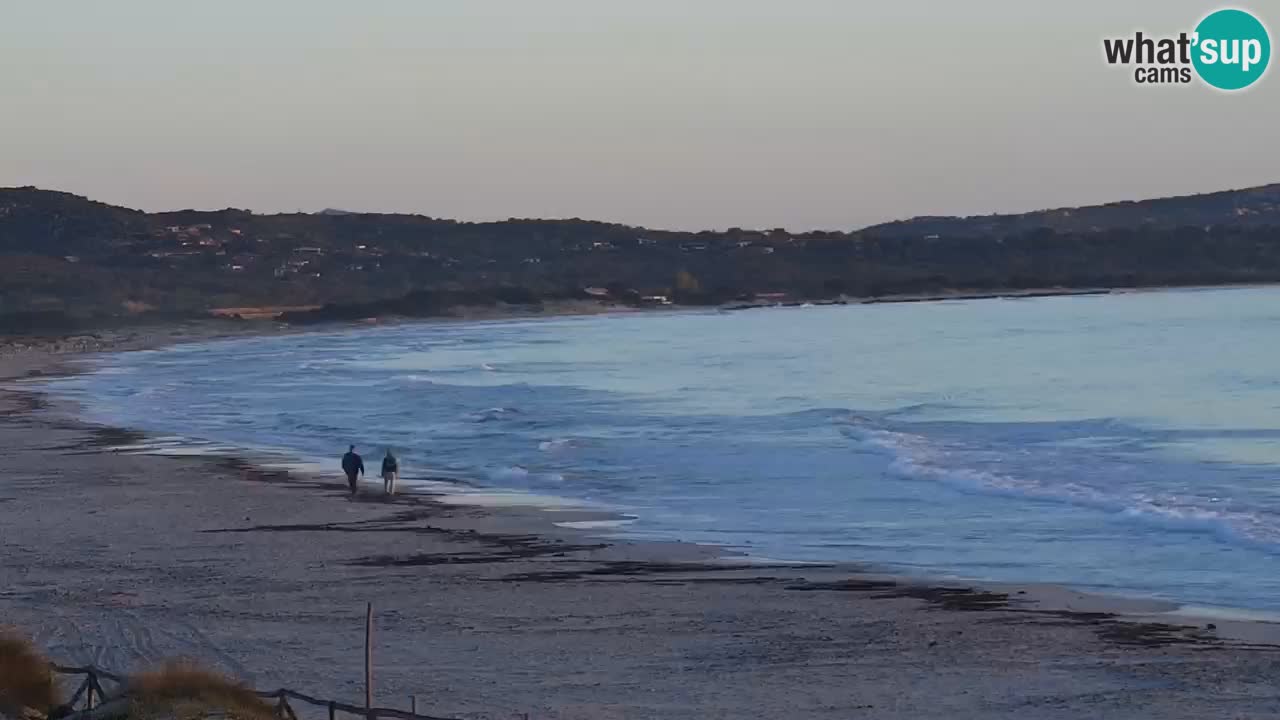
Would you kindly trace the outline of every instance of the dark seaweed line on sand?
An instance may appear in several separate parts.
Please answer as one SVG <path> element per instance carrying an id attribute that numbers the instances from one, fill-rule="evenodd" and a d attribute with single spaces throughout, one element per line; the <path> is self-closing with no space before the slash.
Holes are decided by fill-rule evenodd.
<path id="1" fill-rule="evenodd" d="M 981 590 L 970 587 L 926 586 L 882 580 L 852 579 L 836 583 L 799 583 L 788 586 L 787 590 L 863 592 L 876 599 L 913 598 L 943 610 L 967 612 L 993 612 L 1022 614 L 1021 618 L 995 618 L 993 622 L 1022 622 L 1040 624 L 1053 623 L 1055 619 L 1067 624 L 1090 625 L 1101 639 L 1122 645 L 1157 647 L 1179 644 L 1202 646 L 1206 649 L 1226 647 L 1222 641 L 1196 626 L 1130 621 L 1115 613 L 1060 610 L 1043 610 L 1017 606 L 1018 601 L 1008 594 Z M 1258 649 L 1280 650 L 1274 646 L 1252 646 Z"/>
<path id="2" fill-rule="evenodd" d="M 834 591 L 863 593 L 874 599 L 916 599 L 943 611 L 999 613 L 990 622 L 1079 625 L 1090 626 L 1101 639 L 1120 645 L 1151 647 L 1187 645 L 1209 650 L 1223 648 L 1280 651 L 1280 646 L 1261 644 L 1228 644 L 1210 634 L 1213 628 L 1163 623 L 1130 621 L 1115 613 L 1060 610 L 1043 610 L 1019 606 L 1019 601 L 1008 594 L 967 587 L 933 586 L 884 579 L 854 578 L 837 582 L 818 583 L 766 576 L 742 578 L 681 578 L 677 582 L 668 576 L 681 573 L 741 570 L 741 566 L 715 564 L 614 562 L 577 570 L 525 573 L 507 576 L 503 580 L 513 582 L 559 582 L 609 577 L 670 583 L 706 582 L 764 584 L 783 584 L 784 590 L 796 592 Z M 758 570 L 766 566 L 751 566 Z"/>
<path id="3" fill-rule="evenodd" d="M 776 584 L 791 592 L 856 592 L 877 599 L 916 599 L 943 611 L 1000 613 L 991 622 L 1055 623 L 1091 626 L 1101 639 L 1121 645 L 1153 647 L 1189 644 L 1211 650 L 1227 645 L 1197 626 L 1130 621 L 1115 613 L 1040 610 L 1017 606 L 1019 601 L 1008 594 L 967 587 L 922 585 L 885 579 L 859 578 L 820 583 L 763 575 L 744 577 L 687 577 L 693 574 L 719 574 L 744 570 L 795 569 L 793 565 L 739 565 L 716 563 L 625 561 L 556 560 L 579 565 L 570 569 L 544 570 L 510 574 L 493 580 L 501 583 L 620 582 L 637 581 L 673 585 L 696 584 Z M 413 524 L 438 514 L 438 509 L 422 508 L 396 513 L 387 517 L 338 523 L 307 523 L 204 530 L 208 533 L 276 532 L 359 532 L 432 534 L 460 542 L 476 542 L 500 550 L 492 553 L 427 553 L 371 556 L 352 560 L 349 565 L 363 567 L 419 567 L 500 563 L 539 557 L 566 558 L 569 554 L 605 548 L 606 544 L 574 544 L 527 535 L 490 534 Z M 1231 645 L 1236 648 L 1277 651 L 1280 647 L 1267 645 Z M 829 569 L 834 566 L 805 567 L 809 569 Z"/>
<path id="4" fill-rule="evenodd" d="M 361 558 L 351 561 L 349 565 L 369 567 L 399 567 L 500 562 L 550 555 L 557 556 L 606 548 L 607 544 L 574 544 L 555 538 L 548 539 L 533 535 L 483 533 L 466 529 L 457 530 L 413 523 L 438 515 L 439 509 L 428 508 L 403 511 L 387 517 L 345 522 L 266 525 L 203 530 L 204 533 L 218 534 L 262 532 L 404 533 L 436 536 L 459 543 L 476 543 L 501 550 L 497 553 L 421 553 L 405 556 L 383 555 Z"/>

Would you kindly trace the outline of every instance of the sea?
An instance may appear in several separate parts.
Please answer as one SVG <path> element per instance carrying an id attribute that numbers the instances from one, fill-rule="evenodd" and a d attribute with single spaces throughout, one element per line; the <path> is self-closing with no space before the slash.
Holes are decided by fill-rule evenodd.
<path id="1" fill-rule="evenodd" d="M 624 537 L 715 544 L 751 560 L 866 563 L 891 572 L 937 578 L 1056 583 L 1083 590 L 1222 608 L 1280 611 L 1280 288 L 1244 288 L 1115 293 L 1104 295 L 700 311 L 618 313 L 593 316 L 405 324 L 214 341 L 95 357 L 88 373 L 50 381 L 50 391 L 78 400 L 91 420 L 144 430 L 168 450 L 258 452 L 308 465 L 342 485 L 338 456 L 355 443 L 373 474 L 386 447 L 399 455 L 404 483 L 443 493 L 455 501 L 598 509 L 609 514 L 600 531 Z"/>

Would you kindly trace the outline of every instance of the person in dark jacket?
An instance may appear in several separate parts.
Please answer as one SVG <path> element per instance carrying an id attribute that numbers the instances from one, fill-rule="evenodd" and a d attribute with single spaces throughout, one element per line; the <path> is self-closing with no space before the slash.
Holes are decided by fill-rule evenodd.
<path id="1" fill-rule="evenodd" d="M 358 475 L 364 474 L 365 470 L 361 456 L 355 452 L 355 446 L 351 445 L 348 452 L 343 456 L 341 461 L 342 467 L 347 477 L 352 497 L 357 493 L 357 483 Z"/>
<path id="2" fill-rule="evenodd" d="M 392 453 L 389 447 L 382 461 L 381 472 L 384 482 L 384 493 L 389 496 L 395 494 L 395 488 L 398 477 L 398 460 Z"/>

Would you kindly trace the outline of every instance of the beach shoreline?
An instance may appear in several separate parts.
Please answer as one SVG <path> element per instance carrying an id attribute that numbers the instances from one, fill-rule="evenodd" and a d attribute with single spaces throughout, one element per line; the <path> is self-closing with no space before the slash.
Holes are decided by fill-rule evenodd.
<path id="1" fill-rule="evenodd" d="M 594 300 L 548 301 L 539 306 L 464 306 L 453 308 L 449 314 L 417 317 L 388 316 L 293 325 L 253 312 L 257 308 L 227 308 L 210 310 L 208 315 L 184 320 L 42 332 L 20 335 L 0 335 L 0 357 L 28 351 L 79 354 L 147 349 L 178 343 L 237 337 L 341 331 L 375 326 L 393 326 L 405 324 L 444 324 L 546 319 L 595 315 L 686 312 L 728 312 L 779 307 L 846 305 L 850 306 L 1011 299 L 1033 299 L 1057 297 L 1077 297 L 1135 293 L 1267 287 L 1272 284 L 1239 284 L 1232 285 L 1076 288 L 1056 287 L 981 291 L 963 290 L 876 296 L 843 296 L 821 300 L 791 298 L 784 301 L 747 301 L 717 305 L 655 305 L 635 307 L 619 303 Z M 228 311 L 248 311 L 243 318 Z"/>
<path id="2" fill-rule="evenodd" d="M 240 318 L 212 309 L 207 316 L 183 320 L 110 327 L 86 327 L 71 331 L 53 331 L 19 335 L 0 335 L 0 360 L 30 353 L 63 357 L 159 348 L 175 344 L 237 338 L 346 331 L 378 326 L 425 325 L 548 319 L 589 316 L 689 312 L 711 313 L 787 307 L 844 305 L 851 306 L 1048 298 L 1266 288 L 1275 283 L 1237 283 L 1224 285 L 1191 285 L 1069 288 L 1065 287 L 1029 288 L 982 291 L 962 290 L 877 296 L 845 296 L 824 300 L 791 299 L 777 302 L 747 302 L 717 305 L 666 305 L 634 307 L 614 302 L 588 301 L 550 301 L 539 306 L 457 307 L 449 314 L 419 317 L 372 317 L 361 320 L 292 325 L 267 317 Z"/>
<path id="3" fill-rule="evenodd" d="M 373 492 L 349 502 L 342 479 L 281 470 L 232 455 L 170 457 L 127 449 L 147 439 L 138 432 L 84 423 L 73 406 L 12 381 L 69 372 L 81 349 L 31 350 L 0 359 L 0 437 L 14 451 L 13 469 L 0 485 L 0 513 L 9 550 L 0 569 L 0 611 L 63 661 L 90 662 L 125 672 L 174 656 L 193 657 L 264 687 L 284 686 L 351 701 L 359 696 L 360 607 L 374 601 L 387 647 L 378 681 L 390 701 L 416 692 L 433 697 L 429 712 L 464 717 L 506 717 L 528 711 L 535 717 L 775 717 L 800 707 L 803 717 L 917 717 L 940 706 L 961 717 L 1198 717 L 1216 707 L 1229 686 L 1235 705 L 1248 700 L 1248 717 L 1280 716 L 1280 706 L 1263 691 L 1280 641 L 1280 627 L 1270 622 L 1181 614 L 1173 604 L 1084 594 L 1054 586 L 908 580 L 860 566 L 734 562 L 717 549 L 683 543 L 629 542 L 555 523 L 606 519 L 598 513 L 552 513 L 540 508 L 447 505 L 424 493 L 385 502 Z M 100 351 L 124 351 L 212 337 L 175 330 L 126 338 Z M 910 669 L 908 683 L 868 664 L 868 654 L 891 667 Z M 535 661 L 550 654 L 564 665 Z"/>

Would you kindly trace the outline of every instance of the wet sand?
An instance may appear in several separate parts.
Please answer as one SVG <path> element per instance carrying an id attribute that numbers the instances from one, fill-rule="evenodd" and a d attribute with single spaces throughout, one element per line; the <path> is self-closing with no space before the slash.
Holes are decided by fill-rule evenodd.
<path id="1" fill-rule="evenodd" d="M 384 500 L 372 479 L 357 500 L 347 499 L 343 477 L 290 474 L 231 457 L 168 457 L 127 451 L 137 433 L 81 423 L 72 408 L 13 383 L 0 392 L 0 435 L 5 471 L 0 477 L 0 621 L 26 629 L 57 660 L 128 672 L 173 657 L 193 658 L 238 675 L 261 689 L 287 687 L 324 698 L 362 703 L 364 607 L 375 605 L 376 704 L 407 709 L 412 693 L 425 713 L 464 718 L 826 718 L 1280 718 L 1280 631 L 1269 623 L 1197 619 L 1168 614 L 1168 604 L 1087 596 L 1054 587 L 915 584 L 855 566 L 775 566 L 720 562 L 714 549 L 675 543 L 626 543 L 553 524 L 587 517 L 534 509 L 448 506 L 425 494 Z M 0 359 L 0 379 L 58 370 L 59 356 L 35 349 Z"/>

